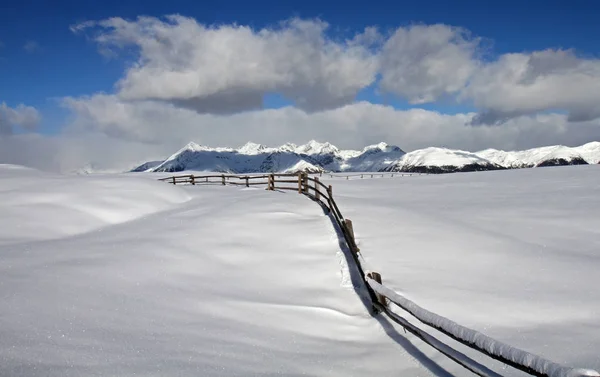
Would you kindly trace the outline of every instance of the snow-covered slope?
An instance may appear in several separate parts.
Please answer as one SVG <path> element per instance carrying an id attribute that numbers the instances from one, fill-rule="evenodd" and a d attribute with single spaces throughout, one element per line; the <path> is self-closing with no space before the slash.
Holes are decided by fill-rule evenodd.
<path id="1" fill-rule="evenodd" d="M 149 161 L 142 164 L 131 170 L 131 172 L 144 172 L 151 171 L 155 168 L 157 167 L 165 161 L 161 160 L 158 160 L 156 161 Z"/>
<path id="2" fill-rule="evenodd" d="M 600 163 L 600 142 L 591 142 L 583 145 L 579 147 L 573 148 L 575 150 L 585 159 L 588 164 L 596 164 Z"/>
<path id="3" fill-rule="evenodd" d="M 128 221 L 173 207 L 178 204 L 186 202 L 190 197 L 185 193 L 163 184 L 134 176 L 125 181 L 116 175 L 65 176 L 55 175 L 17 166 L 0 164 L 0 234 L 0 244 L 4 242 L 16 242 L 23 239 L 30 240 L 55 238 L 73 235 Z"/>
<path id="4" fill-rule="evenodd" d="M 512 151 L 508 152 L 494 149 L 489 149 L 481 151 L 476 154 L 506 168 L 515 168 L 536 167 L 566 165 L 583 165 L 588 163 L 587 159 L 581 154 L 580 149 L 592 144 L 587 155 L 591 162 L 596 157 L 600 157 L 600 151 L 594 151 L 592 142 L 585 146 L 574 148 L 563 146 L 551 146 L 531 149 L 523 151 Z M 587 149 L 582 149 L 587 152 Z"/>
<path id="5" fill-rule="evenodd" d="M 398 291 L 427 309 L 507 343 L 566 365 L 600 370 L 600 326 L 597 319 L 600 308 L 600 291 L 597 287 L 597 272 L 600 267 L 600 165 L 540 169 L 523 169 L 467 174 L 431 175 L 408 180 L 396 179 L 331 180 L 325 175 L 322 181 L 333 186 L 337 202 L 346 217 L 352 219 L 358 245 L 367 262 L 365 268 L 381 273 L 385 285 Z M 525 376 L 510 368 L 496 369 L 503 376 Z M 450 371 L 450 375 L 468 376 L 467 372 Z"/>
<path id="6" fill-rule="evenodd" d="M 431 147 L 425 149 L 414 151 L 407 154 L 387 168 L 387 171 L 418 172 L 419 173 L 441 173 L 469 171 L 497 170 L 503 168 L 502 167 L 490 161 L 470 152 Z"/>
<path id="7" fill-rule="evenodd" d="M 289 143 L 273 148 L 250 142 L 237 149 L 227 148 L 213 148 L 191 143 L 159 164 L 152 162 L 139 166 L 131 171 L 174 172 L 188 170 L 236 173 L 271 172 L 323 171 L 342 172 L 396 171 L 436 173 L 489 170 L 564 165 L 596 164 L 600 162 L 600 142 L 594 142 L 575 148 L 563 146 L 550 146 L 521 151 L 506 151 L 489 149 L 474 153 L 466 151 L 432 147 L 414 151 L 407 154 L 399 147 L 383 143 L 367 146 L 362 151 L 340 149 L 328 142 L 322 143 L 313 140 L 301 146 Z"/>

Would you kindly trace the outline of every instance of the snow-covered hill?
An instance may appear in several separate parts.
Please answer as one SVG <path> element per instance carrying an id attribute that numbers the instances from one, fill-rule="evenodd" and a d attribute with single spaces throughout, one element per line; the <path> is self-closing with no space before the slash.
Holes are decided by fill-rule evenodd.
<path id="1" fill-rule="evenodd" d="M 399 147 L 382 143 L 368 146 L 361 150 L 341 150 L 329 142 L 321 143 L 313 140 L 301 146 L 289 143 L 274 148 L 250 142 L 237 149 L 229 148 L 212 148 L 194 143 L 190 143 L 164 161 L 152 161 L 137 167 L 131 171 L 174 172 L 188 170 L 232 173 L 277 172 L 295 173 L 299 171 L 316 172 L 324 171 L 341 172 L 394 171 L 429 173 L 442 173 L 569 165 L 596 164 L 600 162 L 600 142 L 593 142 L 574 148 L 563 146 L 551 146 L 519 151 L 506 151 L 489 149 L 473 153 L 466 151 L 432 147 L 414 151 L 407 154 Z"/>
<path id="2" fill-rule="evenodd" d="M 439 174 L 440 173 L 471 171 L 496 170 L 503 169 L 503 167 L 477 155 L 466 151 L 454 150 L 431 147 L 425 149 L 414 151 L 407 154 L 386 169 L 389 171 L 395 171 Z"/>
<path id="3" fill-rule="evenodd" d="M 480 156 L 506 168 L 515 168 L 536 167 L 566 165 L 581 165 L 597 163 L 600 156 L 600 147 L 596 149 L 587 147 L 594 144 L 593 142 L 580 147 L 574 148 L 563 146 L 551 146 L 531 149 L 523 151 L 512 151 L 508 152 L 494 149 L 488 149 L 476 153 Z"/>

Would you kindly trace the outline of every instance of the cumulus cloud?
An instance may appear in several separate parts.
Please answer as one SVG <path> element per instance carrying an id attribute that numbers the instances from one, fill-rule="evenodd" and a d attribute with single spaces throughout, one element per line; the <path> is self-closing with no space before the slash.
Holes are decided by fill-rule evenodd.
<path id="1" fill-rule="evenodd" d="M 163 18 L 141 17 L 134 21 L 113 18 L 98 22 L 89 22 L 73 26 L 73 31 L 95 30 L 94 40 L 104 49 L 112 50 L 134 46 L 139 50 L 139 59 L 117 84 L 119 97 L 129 100 L 161 100 L 191 108 L 201 113 L 230 113 L 261 108 L 264 94 L 273 92 L 280 93 L 294 101 L 299 108 L 312 111 L 338 107 L 353 101 L 358 91 L 373 83 L 377 70 L 376 60 L 371 52 L 355 39 L 344 41 L 333 41 L 324 34 L 328 25 L 323 21 L 293 19 L 282 23 L 277 27 L 255 30 L 247 26 L 231 25 L 205 26 L 191 18 L 176 15 Z M 369 28 L 362 39 L 373 38 L 373 31 Z"/>
<path id="2" fill-rule="evenodd" d="M 463 89 L 479 64 L 475 57 L 479 43 L 479 38 L 472 38 L 465 29 L 439 24 L 437 25 L 417 25 L 406 28 L 398 28 L 384 44 L 380 55 L 381 69 L 381 89 L 408 99 L 411 104 L 420 104 L 434 101 L 443 95 L 454 94 Z"/>
<path id="3" fill-rule="evenodd" d="M 4 101 L 0 105 L 0 136 L 4 135 L 4 136 L 12 134 L 16 126 L 28 130 L 34 130 L 40 120 L 40 116 L 37 110 L 33 107 L 20 104 L 13 108 L 9 107 Z"/>
<path id="4" fill-rule="evenodd" d="M 463 28 L 440 24 L 400 27 L 389 33 L 382 33 L 374 26 L 344 39 L 336 38 L 328 24 L 320 20 L 289 19 L 273 27 L 258 29 L 240 25 L 204 25 L 189 17 L 174 15 L 163 18 L 140 17 L 135 20 L 112 18 L 96 22 L 90 21 L 73 26 L 72 31 L 89 33 L 105 55 L 133 47 L 136 59 L 116 84 L 116 93 L 122 101 L 163 101 L 178 107 L 192 109 L 203 114 L 228 114 L 261 109 L 265 94 L 278 93 L 293 101 L 295 106 L 308 112 L 338 108 L 353 102 L 358 92 L 376 82 L 381 91 L 406 99 L 411 104 L 431 103 L 441 99 L 463 102 L 474 106 L 480 111 L 471 124 L 501 124 L 516 117 L 558 110 L 569 113 L 569 121 L 579 122 L 600 118 L 600 107 L 595 105 L 595 96 L 600 90 L 600 64 L 598 59 L 580 58 L 571 50 L 550 50 L 505 54 L 491 60 L 482 60 L 481 39 Z"/>
<path id="5" fill-rule="evenodd" d="M 481 67 L 473 77 L 471 83 L 464 91 L 463 95 L 472 99 L 477 107 L 482 109 L 482 113 L 475 119 L 475 124 L 497 124 L 520 115 L 556 110 L 568 111 L 568 121 L 577 122 L 588 121 L 600 117 L 600 108 L 597 97 L 600 92 L 600 60 L 579 58 L 571 50 L 546 50 L 529 53 L 505 54 L 495 61 Z"/>

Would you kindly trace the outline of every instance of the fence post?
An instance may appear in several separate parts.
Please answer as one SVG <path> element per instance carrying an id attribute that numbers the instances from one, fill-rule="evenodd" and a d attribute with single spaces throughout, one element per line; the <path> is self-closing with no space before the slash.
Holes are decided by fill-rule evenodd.
<path id="1" fill-rule="evenodd" d="M 393 179 L 394 174 L 392 172 L 391 176 Z"/>
<path id="2" fill-rule="evenodd" d="M 195 177 L 193 174 L 189 177 L 191 177 L 191 181 L 192 185 L 195 185 Z"/>
<path id="3" fill-rule="evenodd" d="M 301 194 L 302 194 L 302 192 L 303 174 L 304 173 L 300 172 L 298 174 L 298 193 Z"/>
<path id="4" fill-rule="evenodd" d="M 373 174 L 371 174 L 371 178 L 373 178 Z"/>
<path id="5" fill-rule="evenodd" d="M 172 178 L 172 181 L 173 185 L 176 185 L 176 179 L 174 175 Z"/>
<path id="6" fill-rule="evenodd" d="M 308 178 L 308 174 L 306 173 L 304 173 L 303 176 L 303 192 L 306 194 L 310 193 L 309 192 Z"/>
<path id="7" fill-rule="evenodd" d="M 319 178 L 317 177 L 313 178 L 315 179 L 315 197 L 317 201 L 320 201 L 320 196 L 318 182 L 319 184 Z"/>
<path id="8" fill-rule="evenodd" d="M 274 174 L 269 174 L 268 179 L 268 190 L 269 190 L 273 191 L 274 189 L 275 183 L 275 179 Z"/>
<path id="9" fill-rule="evenodd" d="M 361 179 L 363 179 L 363 174 L 361 174 Z"/>
<path id="10" fill-rule="evenodd" d="M 346 176 L 346 179 L 349 180 L 349 176 Z"/>
<path id="11" fill-rule="evenodd" d="M 352 243 L 350 246 L 353 253 L 356 254 L 360 251 L 356 244 L 352 221 L 349 219 L 344 219 L 344 224 Z"/>
<path id="12" fill-rule="evenodd" d="M 225 179 L 225 175 L 223 173 L 222 175 L 222 185 L 226 185 Z"/>
<path id="13" fill-rule="evenodd" d="M 333 207 L 332 202 L 333 199 L 332 194 L 332 187 L 330 184 L 327 189 L 327 193 L 328 195 L 327 199 L 330 212 L 331 211 L 333 211 Z"/>
<path id="14" fill-rule="evenodd" d="M 245 178 L 246 183 L 246 187 L 249 187 L 249 178 L 247 175 Z"/>
<path id="15" fill-rule="evenodd" d="M 380 274 L 376 272 L 371 272 L 367 275 L 369 276 L 378 283 L 382 285 L 382 279 Z M 377 293 L 376 292 L 376 297 L 380 305 L 381 304 L 383 306 L 387 306 L 386 298 L 384 296 Z"/>

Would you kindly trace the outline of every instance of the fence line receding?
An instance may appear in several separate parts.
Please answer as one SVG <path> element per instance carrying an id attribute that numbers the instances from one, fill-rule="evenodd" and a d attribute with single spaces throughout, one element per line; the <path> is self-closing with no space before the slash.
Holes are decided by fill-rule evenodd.
<path id="1" fill-rule="evenodd" d="M 388 303 L 392 303 L 411 315 L 424 324 L 435 329 L 458 342 L 491 358 L 531 375 L 541 377 L 600 377 L 600 373 L 593 370 L 566 367 L 525 351 L 519 349 L 489 337 L 477 331 L 460 325 L 446 318 L 426 310 L 382 284 L 381 275 L 375 272 L 365 272 L 360 261 L 360 251 L 356 243 L 352 221 L 343 216 L 333 196 L 333 186 L 324 184 L 319 178 L 322 174 L 311 176 L 304 173 L 288 174 L 235 175 L 217 174 L 197 176 L 192 174 L 168 177 L 159 179 L 172 184 L 211 185 L 217 184 L 222 185 L 252 186 L 265 185 L 267 190 L 283 190 L 296 191 L 318 202 L 330 215 L 341 232 L 373 306 L 373 314 L 382 313 L 411 333 L 474 374 L 484 377 L 502 377 L 499 374 L 444 343 L 391 310 Z M 373 178 L 385 175 L 380 173 L 341 176 L 325 174 L 331 178 L 369 177 Z M 422 174 L 400 173 L 393 173 L 387 175 L 408 176 Z"/>

